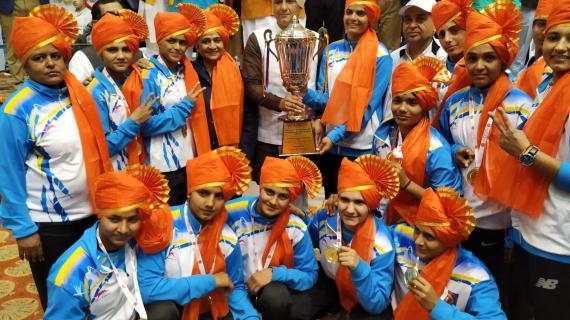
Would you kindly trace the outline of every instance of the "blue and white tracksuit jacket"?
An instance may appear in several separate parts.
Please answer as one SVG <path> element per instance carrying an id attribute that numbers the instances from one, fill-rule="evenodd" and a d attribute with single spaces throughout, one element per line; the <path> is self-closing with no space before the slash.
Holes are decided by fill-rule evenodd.
<path id="1" fill-rule="evenodd" d="M 197 239 L 201 229 L 201 224 L 190 211 L 189 203 L 170 208 L 174 219 L 174 227 L 172 240 L 167 248 L 155 254 L 146 254 L 141 251 L 138 258 L 139 281 L 143 300 L 146 303 L 169 300 L 175 301 L 178 305 L 185 305 L 193 299 L 203 297 L 216 288 L 215 280 L 212 274 L 203 275 L 199 274 L 192 274 L 194 265 L 197 261 L 194 254 L 194 245 L 197 245 L 188 231 L 184 216 L 187 216 L 193 232 Z M 240 247 L 237 244 L 237 236 L 226 224 L 222 231 L 221 237 L 218 241 L 225 259 L 226 271 L 234 285 L 234 289 L 228 296 L 228 303 L 234 319 L 260 319 L 250 302 L 244 282 Z M 206 272 L 210 271 L 211 266 L 205 266 Z"/>
<path id="2" fill-rule="evenodd" d="M 257 271 L 257 262 L 254 258 L 252 241 L 254 240 L 260 259 L 262 255 L 276 218 L 270 219 L 262 216 L 254 210 L 259 197 L 242 197 L 228 202 L 226 206 L 228 213 L 228 223 L 236 233 L 241 249 L 243 260 L 245 281 L 247 281 L 251 275 Z M 294 253 L 294 268 L 289 268 L 283 265 L 272 268 L 272 281 L 281 282 L 291 289 L 298 291 L 304 291 L 310 289 L 316 283 L 318 272 L 318 266 L 313 252 L 313 248 L 307 227 L 299 217 L 291 214 L 285 230 L 290 238 Z"/>
<path id="3" fill-rule="evenodd" d="M 393 289 L 395 252 L 392 234 L 380 218 L 373 216 L 376 230 L 373 251 L 373 257 L 370 264 L 361 259 L 357 265 L 351 272 L 351 278 L 354 285 L 358 301 L 365 311 L 371 314 L 381 314 L 385 309 L 390 307 L 390 296 Z M 320 209 L 315 214 L 312 220 L 309 224 L 309 231 L 314 247 L 319 248 L 320 252 L 320 263 L 323 270 L 328 277 L 334 280 L 338 269 L 338 264 L 332 264 L 327 261 L 324 254 L 327 247 L 336 246 L 337 237 L 336 233 L 337 227 L 337 219 L 338 211 L 333 215 L 328 215 L 325 209 Z M 353 235 L 350 231 L 342 229 L 341 234 L 343 245 L 349 246 L 352 240 Z"/>
<path id="4" fill-rule="evenodd" d="M 373 88 L 373 92 L 367 108 L 364 113 L 360 133 L 354 133 L 348 132 L 345 125 L 334 126 L 326 125 L 327 135 L 335 145 L 330 152 L 334 154 L 356 157 L 363 154 L 370 154 L 372 149 L 371 143 L 373 135 L 385 116 L 385 108 L 390 106 L 385 102 L 390 102 L 391 98 L 389 90 L 391 81 L 392 59 L 387 48 L 379 42 L 376 63 L 376 73 Z M 317 90 L 308 90 L 304 96 L 303 100 L 311 109 L 320 110 L 325 108 L 336 79 L 344 67 L 357 44 L 357 41 L 349 41 L 345 38 L 330 44 L 323 54 L 317 82 Z M 327 68 L 328 76 L 328 87 L 321 93 L 325 78 L 325 68 Z"/>
<path id="5" fill-rule="evenodd" d="M 451 277 L 441 297 L 429 314 L 431 319 L 437 320 L 490 319 L 507 319 L 501 308 L 498 289 L 494 279 L 482 262 L 469 251 L 465 250 L 459 245 L 457 249 L 457 257 Z M 400 223 L 391 227 L 393 232 L 396 249 L 396 259 L 395 282 L 392 303 L 394 310 L 408 291 L 404 278 L 406 270 L 414 267 L 416 262 L 415 245 L 413 237 L 414 228 L 404 223 Z M 428 262 L 420 259 L 417 266 L 420 271 Z"/>

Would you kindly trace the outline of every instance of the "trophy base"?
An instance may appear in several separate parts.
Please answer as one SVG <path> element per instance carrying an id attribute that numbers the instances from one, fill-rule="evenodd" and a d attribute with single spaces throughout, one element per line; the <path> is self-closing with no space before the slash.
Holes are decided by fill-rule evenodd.
<path id="1" fill-rule="evenodd" d="M 283 127 L 283 131 L 282 144 L 279 148 L 279 152 L 280 156 L 307 155 L 319 154 L 316 147 L 314 133 L 311 120 L 309 119 L 298 121 L 284 120 Z"/>

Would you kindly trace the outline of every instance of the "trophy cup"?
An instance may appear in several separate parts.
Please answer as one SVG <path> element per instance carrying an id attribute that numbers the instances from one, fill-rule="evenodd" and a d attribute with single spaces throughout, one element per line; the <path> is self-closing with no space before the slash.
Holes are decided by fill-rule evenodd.
<path id="1" fill-rule="evenodd" d="M 307 84 L 309 80 L 311 65 L 314 57 L 313 52 L 316 46 L 317 38 L 314 33 L 306 29 L 300 25 L 295 15 L 291 24 L 284 30 L 278 33 L 275 38 L 275 45 L 277 52 L 276 57 L 279 62 L 280 72 L 284 87 L 293 95 L 302 96 L 307 89 Z M 301 113 L 289 113 L 281 118 L 283 125 L 283 130 L 282 145 L 280 151 L 280 156 L 318 154 L 312 123 L 312 116 L 305 106 L 305 111 Z M 266 42 L 268 42 L 268 33 L 270 38 L 271 31 L 267 30 L 265 33 Z"/>

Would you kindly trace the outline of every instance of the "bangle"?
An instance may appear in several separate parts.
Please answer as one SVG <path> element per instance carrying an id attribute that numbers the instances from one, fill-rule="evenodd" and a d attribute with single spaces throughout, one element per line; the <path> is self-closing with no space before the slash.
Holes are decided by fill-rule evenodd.
<path id="1" fill-rule="evenodd" d="M 404 190 L 408 189 L 407 188 L 410 184 L 412 180 L 410 179 L 408 179 L 408 181 L 404 186 L 399 189 Z"/>

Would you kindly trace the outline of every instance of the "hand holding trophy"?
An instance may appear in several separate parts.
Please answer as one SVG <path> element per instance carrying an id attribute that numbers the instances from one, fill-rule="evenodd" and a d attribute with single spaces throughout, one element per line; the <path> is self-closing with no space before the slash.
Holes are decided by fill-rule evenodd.
<path id="1" fill-rule="evenodd" d="M 280 72 L 284 87 L 293 95 L 283 99 L 283 110 L 287 112 L 284 116 L 282 146 L 280 152 L 280 156 L 318 154 L 318 146 L 316 142 L 312 122 L 312 115 L 302 103 L 302 96 L 306 91 L 311 72 L 311 65 L 315 56 L 313 52 L 317 43 L 317 36 L 311 31 L 306 29 L 299 24 L 297 17 L 293 17 L 292 23 L 284 30 L 278 33 L 275 37 L 276 58 L 279 62 Z M 271 31 L 267 29 L 266 34 L 266 41 L 270 41 L 267 36 Z"/>

